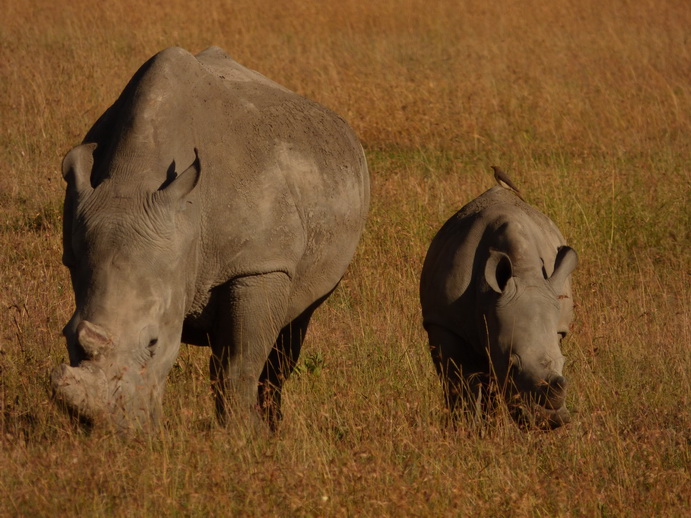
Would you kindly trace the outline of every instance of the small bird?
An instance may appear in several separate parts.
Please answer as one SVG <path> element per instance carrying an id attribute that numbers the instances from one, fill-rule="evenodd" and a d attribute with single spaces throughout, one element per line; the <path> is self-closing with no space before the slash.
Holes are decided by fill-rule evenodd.
<path id="1" fill-rule="evenodd" d="M 522 200 L 525 201 L 521 194 L 519 190 L 504 171 L 497 166 L 491 166 L 494 172 L 494 177 L 497 182 L 500 186 L 513 192 Z"/>

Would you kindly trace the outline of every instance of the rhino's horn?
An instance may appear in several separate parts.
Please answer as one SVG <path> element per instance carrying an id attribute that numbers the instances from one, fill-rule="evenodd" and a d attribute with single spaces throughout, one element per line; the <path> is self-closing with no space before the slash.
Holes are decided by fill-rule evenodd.
<path id="1" fill-rule="evenodd" d="M 77 328 L 77 337 L 79 343 L 89 358 L 94 358 L 102 354 L 112 346 L 112 341 L 106 331 L 99 326 L 83 319 L 79 324 Z"/>

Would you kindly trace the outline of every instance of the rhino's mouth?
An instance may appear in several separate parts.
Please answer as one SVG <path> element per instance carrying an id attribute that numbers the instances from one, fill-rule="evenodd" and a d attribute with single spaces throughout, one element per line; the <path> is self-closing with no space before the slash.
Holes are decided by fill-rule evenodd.
<path id="1" fill-rule="evenodd" d="M 505 394 L 508 407 L 512 417 L 519 425 L 527 428 L 552 429 L 562 426 L 570 422 L 570 416 L 565 404 L 567 381 L 562 375 L 555 373 L 543 379 L 533 379 L 519 374 L 513 376 Z"/>
<path id="2" fill-rule="evenodd" d="M 510 406 L 511 417 L 521 426 L 527 428 L 545 429 L 546 430 L 557 428 L 570 423 L 570 413 L 564 404 L 558 408 L 551 408 L 547 406 L 543 406 L 531 401 L 515 404 Z"/>

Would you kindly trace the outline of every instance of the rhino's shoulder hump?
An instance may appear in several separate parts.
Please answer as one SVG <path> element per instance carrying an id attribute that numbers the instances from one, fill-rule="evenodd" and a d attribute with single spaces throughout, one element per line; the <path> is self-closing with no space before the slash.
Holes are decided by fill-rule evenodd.
<path id="1" fill-rule="evenodd" d="M 169 47 L 157 53 L 144 64 L 138 71 L 132 79 L 130 83 L 152 78 L 155 79 L 163 76 L 168 77 L 175 77 L 181 74 L 187 74 L 191 70 L 198 67 L 196 59 L 191 53 L 179 47 Z"/>
<path id="2" fill-rule="evenodd" d="M 476 227 L 480 227 L 485 228 L 491 220 L 504 217 L 506 216 L 507 211 L 513 211 L 511 198 L 518 199 L 509 193 L 504 189 L 500 187 L 493 187 L 479 196 L 469 202 L 456 212 L 453 216 L 448 219 L 439 231 L 435 240 L 447 239 L 453 236 L 459 236 L 463 238 Z"/>
<path id="3" fill-rule="evenodd" d="M 136 113 L 145 113 L 151 111 L 151 108 L 160 107 L 165 99 L 186 88 L 195 75 L 199 75 L 200 67 L 195 57 L 184 49 L 177 47 L 170 47 L 159 52 L 140 67 L 128 83 L 116 103 L 119 107 L 118 112 L 123 110 Z"/>
<path id="4" fill-rule="evenodd" d="M 160 99 L 168 97 L 172 94 L 184 92 L 191 96 L 200 88 L 194 84 L 203 85 L 202 90 L 210 89 L 218 94 L 223 91 L 217 89 L 232 83 L 252 83 L 288 92 L 290 91 L 260 74 L 237 63 L 220 47 L 210 47 L 195 56 L 186 50 L 179 47 L 169 47 L 157 53 L 140 68 L 130 81 L 128 88 L 136 87 L 137 97 L 155 98 Z"/>
<path id="5" fill-rule="evenodd" d="M 495 186 L 471 202 L 459 212 L 458 216 L 462 217 L 464 212 L 469 215 L 478 214 L 485 224 L 497 227 L 509 222 L 516 223 L 513 227 L 517 229 L 523 228 L 525 232 L 554 233 L 560 234 L 554 222 L 547 216 L 531 205 L 525 202 L 503 187 Z"/>
<path id="6" fill-rule="evenodd" d="M 122 118 L 137 110 L 137 106 L 143 98 L 146 105 L 151 97 L 160 96 L 162 91 L 169 88 L 169 82 L 164 80 L 165 77 L 178 76 L 196 63 L 194 56 L 180 47 L 170 47 L 159 52 L 145 62 L 135 73 L 129 81 L 116 101 L 96 122 L 88 132 L 83 142 L 95 142 L 102 144 L 101 140 L 111 134 L 120 122 Z"/>

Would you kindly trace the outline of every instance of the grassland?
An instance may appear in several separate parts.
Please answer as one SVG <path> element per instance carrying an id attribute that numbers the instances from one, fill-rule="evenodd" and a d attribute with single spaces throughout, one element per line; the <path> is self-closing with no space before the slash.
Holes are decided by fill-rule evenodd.
<path id="1" fill-rule="evenodd" d="M 0 496 L 0 516 L 278 515 L 283 516 L 685 516 L 691 508 L 690 321 L 691 5 L 686 1 L 568 0 L 540 1 L 306 0 L 168 1 L 0 0 L 0 157 Z M 274 437 L 242 441 L 231 430 L 209 425 L 213 414 L 207 375 L 207 350 L 184 347 L 168 382 L 165 428 L 158 435 L 123 439 L 105 432 L 83 433 L 50 403 L 48 372 L 67 357 L 60 331 L 74 308 L 68 274 L 61 264 L 61 159 L 116 97 L 142 61 L 170 44 L 198 51 L 212 44 L 223 46 L 240 62 L 339 112 L 363 140 L 371 170 L 372 204 L 368 225 L 357 255 L 340 288 L 315 315 L 297 373 L 286 385 L 284 425 Z M 574 278 L 576 321 L 564 346 L 574 423 L 552 433 L 524 432 L 500 417 L 482 435 L 468 423 L 453 431 L 442 426 L 440 392 L 420 323 L 417 282 L 428 243 L 441 224 L 462 205 L 492 185 L 490 163 L 506 168 L 531 202 L 553 218 L 582 259 Z"/>

